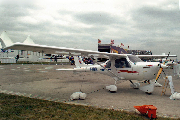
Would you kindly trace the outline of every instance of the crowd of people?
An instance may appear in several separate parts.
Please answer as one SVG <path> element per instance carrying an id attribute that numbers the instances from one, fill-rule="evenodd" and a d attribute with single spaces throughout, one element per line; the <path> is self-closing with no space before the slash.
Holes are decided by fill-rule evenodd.
<path id="1" fill-rule="evenodd" d="M 83 57 L 82 60 L 85 64 L 93 64 L 93 60 L 91 58 L 87 58 Z"/>
<path id="2" fill-rule="evenodd" d="M 88 58 L 82 57 L 82 61 L 86 64 L 93 64 L 93 60 L 90 58 Z M 69 56 L 67 57 L 71 63 L 71 65 L 75 65 L 74 57 L 73 56 Z M 53 57 L 52 55 L 50 59 L 51 59 L 52 62 L 54 59 L 54 62 L 57 62 L 57 57 L 59 56 L 55 55 Z"/>

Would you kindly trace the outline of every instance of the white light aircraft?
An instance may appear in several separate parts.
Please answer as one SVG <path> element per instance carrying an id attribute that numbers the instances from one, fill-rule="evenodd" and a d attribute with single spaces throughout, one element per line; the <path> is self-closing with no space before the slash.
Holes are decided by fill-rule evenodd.
<path id="1" fill-rule="evenodd" d="M 115 83 L 116 85 L 116 81 L 121 80 L 128 80 L 132 83 L 132 87 L 134 88 L 138 88 L 143 91 L 147 93 L 152 93 L 154 89 L 154 86 L 156 81 L 150 81 L 158 77 L 159 76 L 158 72 L 161 68 L 165 68 L 168 66 L 163 65 L 158 62 L 143 62 L 141 59 L 134 55 L 128 54 L 123 54 L 111 53 L 101 52 L 88 50 L 69 48 L 62 47 L 48 46 L 44 45 L 32 44 L 16 43 L 4 49 L 6 49 L 23 50 L 36 52 L 40 52 L 48 54 L 56 54 L 64 52 L 68 52 L 71 54 L 69 55 L 78 56 L 88 56 L 90 57 L 98 55 L 99 56 L 104 56 L 109 57 L 109 61 L 106 62 L 102 64 L 97 63 L 97 64 L 92 65 L 87 65 L 82 62 L 82 58 L 80 57 L 75 57 L 76 64 L 76 68 L 72 69 L 56 69 L 59 70 L 69 70 L 87 72 L 89 71 L 94 72 L 98 72 L 103 73 L 111 76 L 115 79 Z M 150 84 L 140 87 L 140 83 L 135 83 L 131 80 L 146 81 Z M 109 90 L 113 92 L 113 91 L 117 91 L 117 88 L 114 84 Z M 156 59 L 157 58 L 167 57 L 169 55 L 156 55 Z M 153 55 L 146 56 L 146 55 L 142 57 L 152 57 Z M 171 57 L 178 57 L 175 55 L 171 55 Z"/>

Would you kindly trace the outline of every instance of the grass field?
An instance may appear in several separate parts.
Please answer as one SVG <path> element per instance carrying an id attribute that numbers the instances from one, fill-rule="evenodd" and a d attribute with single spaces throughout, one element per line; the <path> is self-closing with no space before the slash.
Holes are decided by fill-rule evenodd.
<path id="1" fill-rule="evenodd" d="M 43 100 L 36 99 L 19 96 L 3 94 L 0 94 L 0 119 L 14 119 L 12 120 L 21 119 L 62 119 L 73 120 L 71 119 L 78 120 L 85 120 L 83 119 L 92 120 L 96 119 L 105 120 L 109 120 L 113 119 L 120 120 L 118 119 L 128 120 L 132 119 L 133 120 L 140 120 L 149 119 L 145 116 L 143 116 L 136 113 L 131 113 L 113 110 L 103 109 L 92 107 L 77 105 L 68 104 Z M 158 118 L 158 120 L 167 120 L 167 118 Z"/>

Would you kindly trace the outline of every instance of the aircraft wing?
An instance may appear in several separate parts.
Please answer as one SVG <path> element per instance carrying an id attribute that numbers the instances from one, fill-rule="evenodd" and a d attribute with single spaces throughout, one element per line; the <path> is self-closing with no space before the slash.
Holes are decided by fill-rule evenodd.
<path id="1" fill-rule="evenodd" d="M 177 55 L 168 55 L 170 56 L 166 55 L 135 55 L 138 56 L 140 58 L 147 58 L 156 59 L 160 59 L 168 57 L 177 57 Z"/>
<path id="2" fill-rule="evenodd" d="M 45 45 L 33 44 L 15 43 L 14 44 L 5 48 L 5 50 L 9 49 L 20 50 L 31 51 L 35 52 L 39 52 L 49 54 L 54 54 L 62 52 L 69 52 L 70 54 L 71 55 L 84 56 L 82 55 L 87 56 L 92 54 L 96 54 L 100 56 L 107 56 L 113 58 L 113 57 L 120 58 L 128 56 L 126 55 L 128 54 L 123 54 L 111 53 L 103 52 L 88 50 L 79 49 L 69 48 L 63 47 L 49 46 Z M 78 53 L 80 54 L 77 54 Z"/>

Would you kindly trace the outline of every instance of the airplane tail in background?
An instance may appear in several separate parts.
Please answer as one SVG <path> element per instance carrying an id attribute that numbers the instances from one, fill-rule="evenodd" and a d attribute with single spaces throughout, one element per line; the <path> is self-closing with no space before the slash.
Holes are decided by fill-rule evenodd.
<path id="1" fill-rule="evenodd" d="M 78 56 L 74 56 L 74 60 L 75 62 L 76 68 L 80 68 L 86 66 L 86 64 L 81 60 L 83 59 Z"/>

